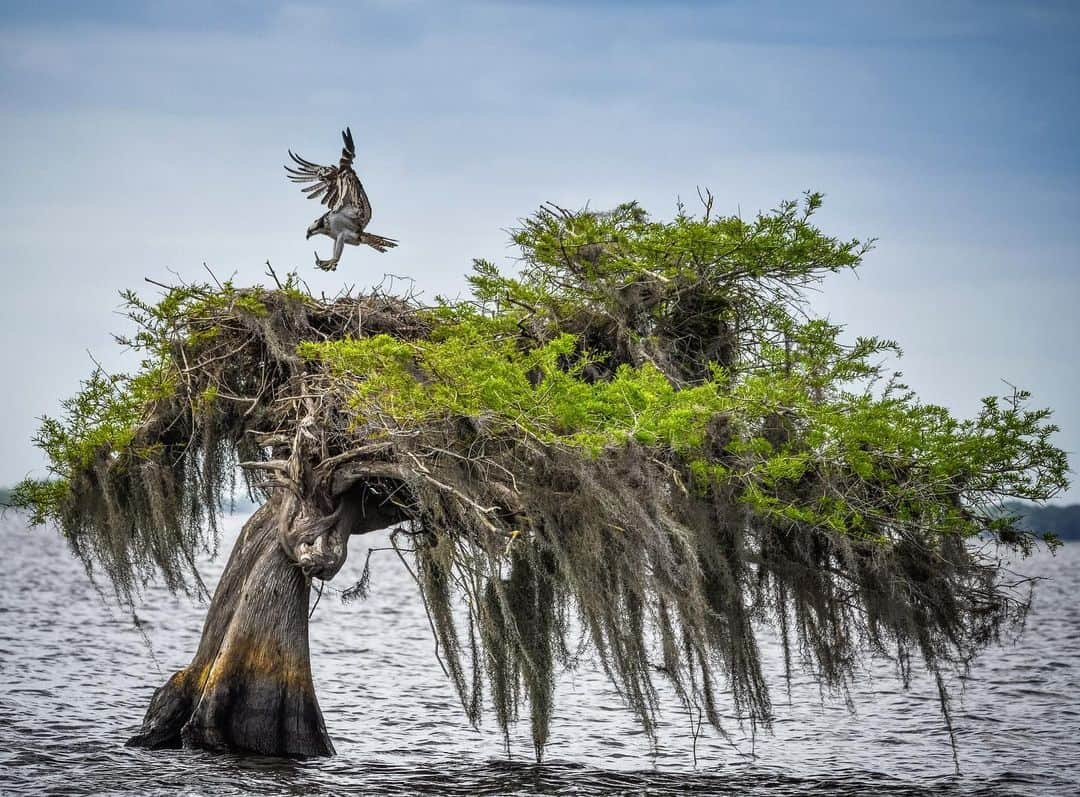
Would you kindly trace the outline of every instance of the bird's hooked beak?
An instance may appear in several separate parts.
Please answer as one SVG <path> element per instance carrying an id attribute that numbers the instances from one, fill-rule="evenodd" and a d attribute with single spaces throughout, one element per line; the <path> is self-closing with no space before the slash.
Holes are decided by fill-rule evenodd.
<path id="1" fill-rule="evenodd" d="M 310 239 L 315 232 L 314 231 L 314 227 L 309 227 L 306 232 L 306 239 Z"/>

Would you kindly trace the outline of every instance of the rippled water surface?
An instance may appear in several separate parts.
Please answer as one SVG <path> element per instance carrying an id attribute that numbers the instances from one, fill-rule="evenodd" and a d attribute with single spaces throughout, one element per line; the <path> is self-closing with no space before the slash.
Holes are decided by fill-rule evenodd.
<path id="1" fill-rule="evenodd" d="M 922 677 L 907 691 L 900 689 L 887 662 L 869 664 L 868 679 L 853 695 L 854 717 L 839 698 L 821 695 L 810 678 L 798 678 L 787 700 L 776 649 L 766 643 L 777 718 L 773 734 L 752 736 L 730 717 L 730 742 L 704 731 L 695 746 L 692 721 L 669 699 L 654 751 L 599 673 L 585 665 L 559 679 L 557 711 L 544 765 L 533 764 L 527 722 L 517 727 L 508 756 L 493 722 L 472 730 L 437 663 L 426 619 L 408 575 L 391 552 L 374 554 L 371 598 L 346 606 L 328 589 L 312 617 L 311 647 L 317 692 L 339 755 L 332 759 L 297 762 L 186 751 L 152 752 L 123 748 L 124 739 L 138 726 L 153 690 L 191 658 L 206 607 L 152 587 L 134 619 L 100 596 L 57 534 L 45 529 L 27 531 L 17 514 L 0 519 L 0 793 L 58 794 L 136 793 L 177 794 L 455 793 L 460 794 L 604 793 L 699 794 L 1080 794 L 1080 544 L 1068 544 L 1054 558 L 1042 553 L 1022 566 L 1025 572 L 1049 577 L 1037 587 L 1035 610 L 1021 639 L 978 660 L 954 713 L 962 774 L 957 776 L 931 681 Z M 366 547 L 384 544 L 384 534 L 353 539 L 350 561 L 332 586 L 343 588 L 359 578 Z M 226 551 L 242 519 L 232 518 L 222 546 Z M 206 567 L 213 582 L 222 565 L 223 556 Z"/>

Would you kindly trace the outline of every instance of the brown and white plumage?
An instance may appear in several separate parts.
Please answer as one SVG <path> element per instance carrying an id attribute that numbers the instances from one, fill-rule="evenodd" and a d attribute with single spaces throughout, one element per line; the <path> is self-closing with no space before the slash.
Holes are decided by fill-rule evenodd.
<path id="1" fill-rule="evenodd" d="M 381 252 L 398 245 L 395 240 L 364 232 L 372 216 L 371 204 L 352 164 L 355 158 L 355 148 L 350 128 L 342 132 L 344 145 L 338 166 L 323 166 L 309 161 L 289 151 L 289 155 L 296 166 L 285 166 L 289 180 L 302 185 L 301 189 L 308 198 L 317 199 L 330 209 L 307 229 L 307 237 L 317 234 L 324 234 L 335 239 L 334 254 L 330 260 L 321 260 L 316 252 L 316 265 L 325 270 L 335 269 L 345 244 L 355 245 L 366 244 Z"/>

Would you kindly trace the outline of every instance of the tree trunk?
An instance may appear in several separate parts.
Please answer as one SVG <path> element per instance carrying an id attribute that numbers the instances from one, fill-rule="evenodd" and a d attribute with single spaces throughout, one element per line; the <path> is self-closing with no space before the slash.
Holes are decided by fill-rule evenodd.
<path id="1" fill-rule="evenodd" d="M 348 535 L 385 527 L 399 520 L 398 515 L 362 500 L 341 500 L 336 511 L 310 519 L 315 514 L 279 491 L 247 521 L 233 549 L 209 608 L 198 650 L 190 665 L 176 673 L 154 694 L 140 730 L 126 744 L 154 749 L 185 747 L 291 757 L 326 756 L 334 753 L 314 691 L 309 658 L 308 619 L 311 576 L 330 579 L 345 560 Z"/>

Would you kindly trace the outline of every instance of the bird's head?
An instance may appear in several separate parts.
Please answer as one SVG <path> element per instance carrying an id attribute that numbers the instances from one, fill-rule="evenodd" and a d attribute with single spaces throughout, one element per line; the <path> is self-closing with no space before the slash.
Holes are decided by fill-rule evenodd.
<path id="1" fill-rule="evenodd" d="M 318 234 L 322 231 L 324 219 L 320 218 L 308 227 L 306 234 L 306 238 L 309 239 L 314 235 Z"/>

